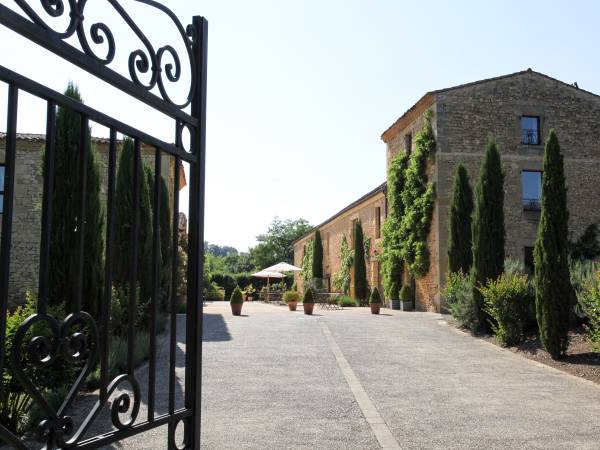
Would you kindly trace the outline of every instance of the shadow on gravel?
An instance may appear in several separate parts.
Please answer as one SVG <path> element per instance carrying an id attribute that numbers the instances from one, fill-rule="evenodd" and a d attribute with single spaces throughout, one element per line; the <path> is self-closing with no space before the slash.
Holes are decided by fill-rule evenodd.
<path id="1" fill-rule="evenodd" d="M 203 323 L 203 342 L 216 342 L 233 340 L 230 333 L 229 333 L 227 325 L 221 314 L 206 314 L 205 312 Z"/>

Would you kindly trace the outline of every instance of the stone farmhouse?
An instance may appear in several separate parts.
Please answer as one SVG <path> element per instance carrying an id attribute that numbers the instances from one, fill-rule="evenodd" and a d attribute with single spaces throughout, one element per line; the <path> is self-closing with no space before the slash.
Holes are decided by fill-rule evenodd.
<path id="1" fill-rule="evenodd" d="M 33 134 L 18 134 L 16 149 L 15 196 L 14 202 L 9 289 L 9 300 L 11 304 L 22 303 L 26 290 L 36 294 L 38 285 L 39 257 L 41 237 L 41 214 L 43 189 L 42 166 L 45 143 L 45 135 Z M 92 147 L 96 150 L 100 164 L 101 192 L 101 201 L 106 202 L 108 179 L 108 157 L 109 139 L 92 137 Z M 161 171 L 169 189 L 169 199 L 172 209 L 175 169 L 174 159 L 163 153 Z M 0 219 L 3 211 L 6 135 L 0 132 Z M 141 144 L 142 159 L 154 170 L 154 149 Z M 179 166 L 178 173 L 181 188 L 185 187 L 186 181 L 183 166 Z"/>
<path id="2" fill-rule="evenodd" d="M 440 311 L 443 307 L 440 290 L 444 286 L 447 269 L 447 245 L 452 181 L 457 166 L 460 162 L 467 168 L 473 187 L 477 179 L 486 144 L 491 137 L 495 138 L 501 152 L 505 178 L 505 202 L 506 250 L 507 257 L 520 260 L 529 268 L 533 263 L 532 253 L 540 214 L 541 174 L 545 139 L 551 127 L 556 130 L 564 158 L 572 239 L 578 238 L 588 225 L 600 222 L 600 184 L 597 177 L 600 172 L 600 96 L 529 69 L 525 71 L 425 93 L 415 104 L 384 131 L 381 137 L 386 144 L 387 164 L 399 152 L 410 152 L 414 149 L 413 138 L 423 127 L 427 110 L 432 112 L 432 123 L 437 145 L 434 161 L 428 168 L 429 177 L 436 185 L 436 198 L 430 233 L 427 242 L 430 253 L 430 269 L 426 275 L 413 281 L 406 272 L 404 283 L 413 283 L 417 310 Z M 343 233 L 350 244 L 352 221 L 361 218 L 365 235 L 373 242 L 368 260 L 368 280 L 371 286 L 382 286 L 377 256 L 381 251 L 381 226 L 387 214 L 385 183 L 319 225 L 324 247 L 324 273 L 329 288 L 331 278 L 339 268 L 339 243 Z M 304 245 L 313 237 L 311 233 L 294 242 L 294 262 L 301 265 Z"/>

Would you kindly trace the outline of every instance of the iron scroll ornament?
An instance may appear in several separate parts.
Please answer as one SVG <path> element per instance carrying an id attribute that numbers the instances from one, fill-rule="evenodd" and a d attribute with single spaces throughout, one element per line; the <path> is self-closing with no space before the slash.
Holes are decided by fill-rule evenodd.
<path id="1" fill-rule="evenodd" d="M 127 383 L 132 387 L 132 393 L 124 391 L 113 400 L 111 407 L 111 418 L 114 426 L 119 429 L 130 428 L 135 422 L 139 412 L 141 396 L 139 384 L 133 376 L 126 374 L 117 376 L 108 386 L 106 395 L 98 400 L 93 408 L 80 426 L 75 430 L 73 418 L 66 414 L 91 371 L 95 368 L 98 357 L 98 329 L 92 317 L 86 311 L 68 315 L 61 324 L 51 315 L 39 313 L 32 315 L 23 322 L 15 334 L 11 354 L 11 364 L 14 375 L 47 417 L 39 423 L 35 431 L 36 440 L 45 444 L 45 449 L 66 448 L 73 446 L 80 440 L 113 393 L 120 387 Z M 59 409 L 55 410 L 36 387 L 26 370 L 26 362 L 38 369 L 49 367 L 60 357 L 71 363 L 84 363 L 81 370 Z M 24 341 L 29 338 L 35 326 L 43 324 L 47 327 L 48 333 L 32 337 L 24 347 Z M 119 414 L 128 414 L 128 420 L 123 422 Z M 26 357 L 22 354 L 25 347 Z"/>
<path id="2" fill-rule="evenodd" d="M 168 8 L 154 0 L 133 0 L 159 10 L 169 18 L 175 26 L 184 44 L 191 71 L 190 84 L 186 101 L 182 103 L 175 102 L 167 92 L 167 83 L 177 83 L 181 80 L 182 68 L 181 60 L 174 46 L 167 44 L 157 48 L 150 41 L 118 0 L 106 0 L 120 16 L 142 43 L 142 47 L 131 51 L 128 60 L 129 75 L 131 82 L 149 92 L 157 88 L 162 99 L 167 103 L 179 109 L 183 109 L 190 105 L 195 94 L 196 66 L 193 47 L 197 39 L 197 31 L 191 23 L 185 29 L 175 14 Z M 76 35 L 83 53 L 96 62 L 108 67 L 114 59 L 117 47 L 116 40 L 108 25 L 102 22 L 92 23 L 89 27 L 89 39 L 86 30 L 88 22 L 84 16 L 87 0 L 40 0 L 43 10 L 52 18 L 59 18 L 65 16 L 68 7 L 69 22 L 65 29 L 57 30 L 50 26 L 29 4 L 28 0 L 13 0 L 32 22 L 62 41 Z M 99 56 L 92 46 L 103 46 L 107 47 L 104 56 Z M 140 75 L 150 73 L 150 79 L 146 84 L 140 79 Z"/>

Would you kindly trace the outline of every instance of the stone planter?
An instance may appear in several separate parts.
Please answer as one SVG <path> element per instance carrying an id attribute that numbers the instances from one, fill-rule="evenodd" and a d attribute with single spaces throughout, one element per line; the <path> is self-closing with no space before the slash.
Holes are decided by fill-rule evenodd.
<path id="1" fill-rule="evenodd" d="M 232 312 L 232 315 L 236 316 L 240 316 L 241 314 L 243 304 L 232 304 L 234 303 L 230 304 Z"/>
<path id="2" fill-rule="evenodd" d="M 287 304 L 290 311 L 296 311 L 298 301 L 288 301 Z"/>
<path id="3" fill-rule="evenodd" d="M 394 310 L 399 310 L 401 309 L 400 300 L 391 300 L 391 308 Z"/>
<path id="4" fill-rule="evenodd" d="M 303 303 L 304 313 L 304 314 L 308 315 L 312 315 L 314 306 L 314 303 Z"/>
<path id="5" fill-rule="evenodd" d="M 404 311 L 411 311 L 414 309 L 414 305 L 413 301 L 402 301 L 400 302 L 401 310 Z"/>
<path id="6" fill-rule="evenodd" d="M 377 316 L 380 312 L 380 310 L 381 304 L 379 303 L 372 303 L 374 304 L 370 304 L 371 314 L 377 314 Z"/>

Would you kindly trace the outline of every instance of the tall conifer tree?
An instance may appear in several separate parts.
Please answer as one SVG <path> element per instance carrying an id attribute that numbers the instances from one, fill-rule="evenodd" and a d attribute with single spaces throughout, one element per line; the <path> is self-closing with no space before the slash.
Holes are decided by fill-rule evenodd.
<path id="1" fill-rule="evenodd" d="M 67 312 L 72 310 L 77 282 L 79 264 L 78 233 L 80 218 L 81 173 L 79 169 L 81 153 L 81 115 L 71 110 L 60 106 L 56 114 L 55 166 L 54 183 L 52 194 L 52 222 L 50 246 L 50 254 L 52 265 L 49 280 L 49 300 L 51 305 L 65 305 Z M 102 269 L 104 216 L 100 197 L 100 178 L 96 154 L 91 145 L 91 134 L 88 130 L 88 144 L 86 198 L 83 273 L 82 309 L 98 317 L 99 305 L 102 295 L 103 273 Z M 83 102 L 78 88 L 70 82 L 64 95 L 77 101 Z"/>
<path id="2" fill-rule="evenodd" d="M 568 225 L 569 213 L 567 207 L 567 193 L 564 173 L 563 158 L 555 131 L 551 129 L 545 147 L 542 182 L 542 207 L 534 253 L 537 320 L 542 343 L 554 360 L 561 357 L 567 349 L 570 305 L 572 294 L 568 261 Z"/>
<path id="3" fill-rule="evenodd" d="M 319 280 L 323 278 L 323 249 L 320 231 L 317 229 L 315 233 L 315 238 L 313 243 L 314 247 L 313 251 L 312 270 L 312 275 L 313 279 L 319 279 Z"/>
<path id="4" fill-rule="evenodd" d="M 367 284 L 365 260 L 364 241 L 362 226 L 360 220 L 357 220 L 354 228 L 354 276 L 355 298 L 363 301 L 367 300 Z"/>
<path id="5" fill-rule="evenodd" d="M 490 280 L 495 280 L 501 275 L 504 269 L 505 249 L 505 233 L 503 205 L 504 201 L 504 189 L 503 185 L 504 175 L 502 170 L 500 153 L 494 140 L 490 140 L 487 146 L 485 156 L 481 166 L 480 175 L 475 191 L 475 208 L 472 227 L 473 263 L 473 294 L 479 322 L 479 328 L 484 330 L 488 328 L 487 316 L 483 310 L 483 297 L 479 288 Z"/>
<path id="6" fill-rule="evenodd" d="M 473 207 L 473 195 L 466 168 L 461 164 L 459 164 L 454 178 L 452 203 L 450 209 L 448 252 L 449 272 L 457 272 L 461 271 L 465 274 L 469 273 L 472 263 L 472 252 L 471 227 Z"/>

